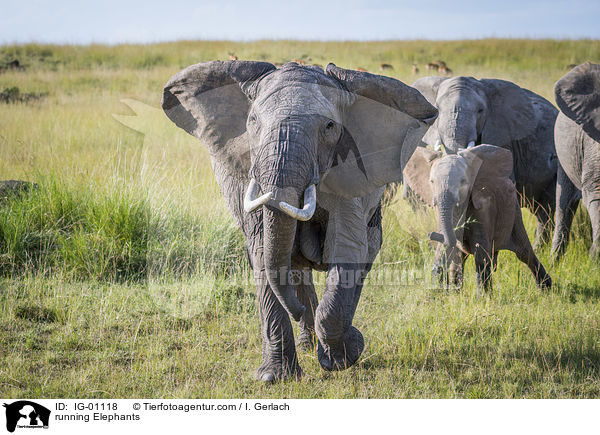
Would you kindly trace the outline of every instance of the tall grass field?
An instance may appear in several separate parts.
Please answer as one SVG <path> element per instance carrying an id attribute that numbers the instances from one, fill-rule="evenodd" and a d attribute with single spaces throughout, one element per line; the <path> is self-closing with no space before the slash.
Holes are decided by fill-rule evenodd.
<path id="1" fill-rule="evenodd" d="M 579 208 L 568 250 L 561 262 L 552 263 L 547 246 L 537 253 L 553 278 L 555 287 L 546 292 L 537 289 L 529 270 L 511 253 L 502 251 L 492 293 L 477 297 L 472 258 L 466 264 L 463 290 L 439 290 L 430 278 L 433 248 L 425 235 L 436 226 L 432 211 L 415 211 L 398 196 L 384 211 L 384 243 L 360 301 L 354 323 L 365 335 L 365 350 L 357 364 L 344 372 L 326 373 L 319 366 L 315 352 L 298 351 L 304 378 L 263 386 L 253 378 L 261 357 L 261 338 L 254 287 L 245 254 L 243 238 L 230 217 L 213 177 L 208 155 L 199 142 L 170 123 L 159 109 L 162 87 L 172 74 L 195 62 L 230 58 L 284 62 L 294 59 L 379 72 L 381 62 L 394 66 L 384 73 L 409 83 L 427 74 L 425 63 L 444 60 L 456 75 L 509 79 L 553 101 L 553 84 L 574 64 L 600 61 L 600 41 L 588 40 L 482 40 L 468 41 L 308 42 L 292 41 L 222 42 L 179 42 L 148 45 L 0 45 L 0 67 L 18 59 L 20 68 L 0 68 L 0 179 L 34 181 L 38 187 L 0 204 L 0 397 L 55 398 L 198 398 L 596 398 L 600 396 L 600 270 L 586 255 L 591 242 L 587 211 Z M 535 219 L 525 210 L 526 229 L 533 237 Z M 421 72 L 413 75 L 413 63 Z"/>

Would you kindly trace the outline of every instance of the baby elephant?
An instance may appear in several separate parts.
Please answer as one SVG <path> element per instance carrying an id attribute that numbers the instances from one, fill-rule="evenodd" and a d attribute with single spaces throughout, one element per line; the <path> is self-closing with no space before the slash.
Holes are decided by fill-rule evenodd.
<path id="1" fill-rule="evenodd" d="M 524 226 L 514 183 L 511 179 L 513 161 L 511 151 L 491 145 L 480 145 L 448 156 L 425 148 L 417 148 L 404 169 L 404 181 L 422 200 L 436 209 L 438 220 L 438 232 L 430 233 L 430 239 L 440 243 L 436 252 L 434 273 L 439 275 L 441 280 L 458 286 L 462 285 L 462 272 L 465 259 L 471 253 L 475 258 L 478 291 L 487 290 L 491 287 L 491 270 L 496 268 L 498 251 L 504 249 L 513 251 L 522 262 L 526 263 L 534 275 L 537 285 L 546 288 L 551 288 L 551 279 L 533 251 Z"/>

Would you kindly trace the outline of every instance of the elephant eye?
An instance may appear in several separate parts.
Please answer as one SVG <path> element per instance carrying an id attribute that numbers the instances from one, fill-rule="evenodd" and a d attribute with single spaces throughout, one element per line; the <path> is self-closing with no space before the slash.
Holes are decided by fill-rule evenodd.
<path id="1" fill-rule="evenodd" d="M 335 125 L 334 121 L 330 120 L 327 123 L 325 128 L 328 130 L 332 129 Z"/>

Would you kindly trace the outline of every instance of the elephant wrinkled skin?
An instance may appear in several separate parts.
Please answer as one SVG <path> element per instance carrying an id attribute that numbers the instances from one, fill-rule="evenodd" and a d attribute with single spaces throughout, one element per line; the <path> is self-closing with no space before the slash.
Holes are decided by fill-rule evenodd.
<path id="1" fill-rule="evenodd" d="M 326 69 L 289 63 L 277 69 L 269 63 L 245 61 L 212 61 L 191 66 L 172 77 L 163 90 L 163 109 L 174 123 L 199 139 L 209 150 L 216 179 L 230 211 L 246 237 L 250 261 L 255 275 L 263 344 L 263 359 L 257 377 L 265 382 L 302 374 L 298 363 L 290 316 L 300 323 L 300 343 L 310 348 L 316 334 L 318 338 L 318 360 L 325 370 L 343 369 L 355 363 L 364 347 L 363 336 L 351 323 L 362 291 L 362 282 L 381 246 L 380 199 L 385 185 L 402 178 L 401 155 L 405 144 L 418 142 L 438 112 L 418 91 L 394 79 L 340 68 L 330 63 Z M 322 301 L 318 303 L 312 280 L 312 269 L 328 270 L 328 276 Z"/>

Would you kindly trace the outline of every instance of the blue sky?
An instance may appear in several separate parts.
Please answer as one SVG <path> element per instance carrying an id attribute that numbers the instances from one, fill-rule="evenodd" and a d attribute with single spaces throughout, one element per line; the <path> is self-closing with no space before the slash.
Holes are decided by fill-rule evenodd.
<path id="1" fill-rule="evenodd" d="M 111 0 L 81 1 L 61 0 L 48 1 L 36 0 L 0 0 L 0 44 L 19 42 L 91 43 L 152 42 L 185 39 L 223 39 L 240 40 L 289 38 L 294 39 L 338 40 L 415 39 L 454 39 L 494 37 L 559 38 L 600 38 L 600 0 L 510 0 L 484 1 L 416 0 L 410 1 L 366 0 L 310 0 L 306 1 L 266 0 L 235 1 L 219 0 L 198 1 L 184 0 L 143 1 Z"/>

